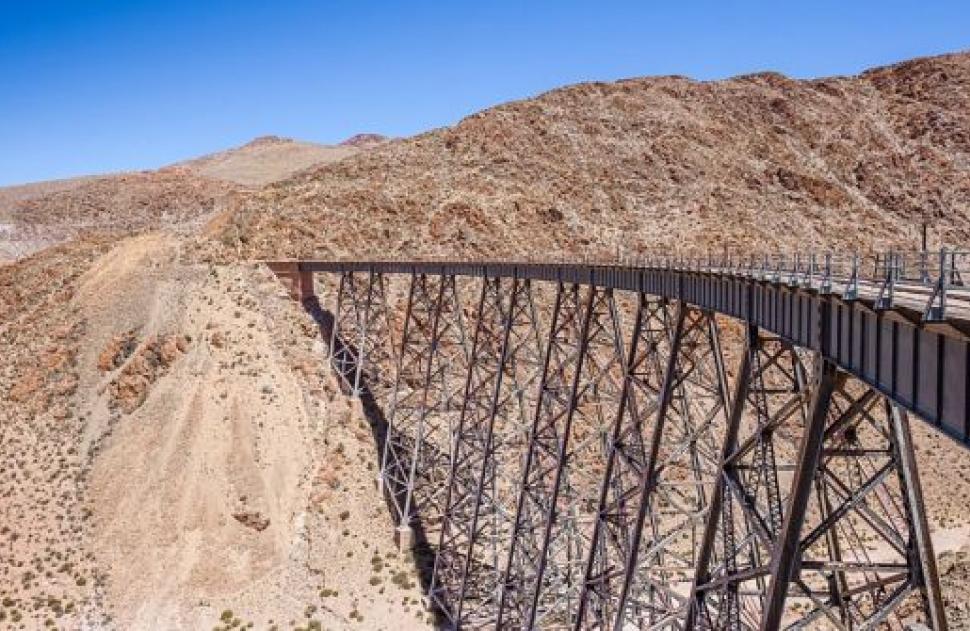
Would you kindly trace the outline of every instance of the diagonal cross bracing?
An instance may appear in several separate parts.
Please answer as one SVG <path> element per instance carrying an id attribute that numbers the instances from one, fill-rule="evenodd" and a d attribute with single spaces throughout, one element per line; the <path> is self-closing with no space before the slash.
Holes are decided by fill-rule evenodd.
<path id="1" fill-rule="evenodd" d="M 530 403 L 524 395 L 536 380 L 541 361 L 537 317 L 529 281 L 489 279 L 484 284 L 471 353 L 463 412 L 456 438 L 447 502 L 430 594 L 437 607 L 456 628 L 476 628 L 494 623 L 503 565 L 514 511 L 513 496 L 517 482 L 516 456 L 524 450 L 524 419 L 530 417 Z"/>
<path id="2" fill-rule="evenodd" d="M 680 628 L 686 615 L 697 549 L 708 513 L 710 493 L 716 479 L 718 447 L 724 427 L 725 403 L 725 377 L 717 325 L 712 314 L 680 304 L 674 325 L 656 412 L 649 429 L 644 469 L 640 477 L 637 515 L 631 529 L 631 539 L 612 629 L 643 623 L 650 628 Z"/>
<path id="3" fill-rule="evenodd" d="M 609 452 L 599 496 L 599 503 L 590 542 L 576 622 L 578 628 L 609 628 L 616 613 L 619 590 L 630 553 L 630 542 L 636 518 L 642 476 L 646 467 L 645 435 L 658 405 L 669 348 L 671 323 L 668 303 L 640 293 L 620 399 L 608 447 Z"/>
<path id="4" fill-rule="evenodd" d="M 426 275 L 413 275 L 411 282 L 397 371 L 395 390 L 391 404 L 380 479 L 391 498 L 399 526 L 403 529 L 410 529 L 416 516 L 422 516 L 427 527 L 433 528 L 435 519 L 444 513 L 444 497 L 448 487 L 453 435 L 460 417 L 463 384 L 467 362 L 461 302 L 454 276 L 430 277 Z"/>
<path id="5" fill-rule="evenodd" d="M 782 525 L 791 473 L 804 426 L 808 391 L 801 358 L 790 344 L 749 329 L 741 379 L 730 417 L 718 480 L 717 507 L 719 513 L 708 529 L 704 563 L 699 566 L 694 606 L 689 622 L 703 628 L 738 629 L 756 626 L 762 609 L 768 562 Z"/>
<path id="6" fill-rule="evenodd" d="M 595 496 L 595 483 L 583 472 L 571 469 L 573 462 L 580 462 L 594 470 L 596 462 L 606 458 L 602 437 L 611 423 L 604 411 L 611 409 L 618 397 L 623 355 L 620 327 L 611 292 L 590 287 L 583 293 L 577 285 L 569 287 L 559 286 L 533 424 L 527 451 L 498 614 L 498 626 L 551 626 L 568 624 L 578 599 L 583 563 L 594 507 L 588 500 Z M 573 421 L 582 417 L 579 433 L 573 434 Z"/>
<path id="7" fill-rule="evenodd" d="M 824 624 L 836 628 L 864 629 L 885 625 L 901 628 L 907 620 L 899 615 L 902 611 L 924 609 L 936 630 L 946 628 L 933 557 L 920 498 L 906 413 L 867 387 L 847 379 L 838 381 L 832 394 L 824 428 L 817 432 L 819 436 L 815 467 L 801 469 L 812 479 L 810 500 L 801 510 L 801 523 L 790 528 L 798 531 L 793 572 L 781 566 L 783 555 L 776 549 L 772 580 L 780 583 L 789 580 L 784 599 L 767 604 L 761 628 L 771 628 L 777 619 L 788 628 L 810 628 Z"/>

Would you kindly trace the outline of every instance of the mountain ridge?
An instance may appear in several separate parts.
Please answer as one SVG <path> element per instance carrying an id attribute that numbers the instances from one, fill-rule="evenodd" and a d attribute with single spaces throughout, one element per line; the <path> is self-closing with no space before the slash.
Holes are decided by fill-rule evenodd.
<path id="1" fill-rule="evenodd" d="M 953 246 L 970 240 L 970 52 L 906 61 L 853 76 L 800 80 L 766 72 L 713 82 L 667 77 L 576 84 L 484 110 L 448 127 L 389 142 L 346 160 L 314 167 L 241 198 L 223 221 L 221 240 L 246 257 L 396 254 L 480 256 L 513 256 L 540 250 L 556 256 L 588 251 L 643 253 L 650 251 L 769 250 L 917 247 L 920 224 L 928 220 L 934 244 Z"/>

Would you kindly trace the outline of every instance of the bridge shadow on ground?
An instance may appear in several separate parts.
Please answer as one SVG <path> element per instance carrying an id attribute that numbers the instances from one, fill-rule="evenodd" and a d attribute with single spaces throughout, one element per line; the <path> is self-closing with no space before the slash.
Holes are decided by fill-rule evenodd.
<path id="1" fill-rule="evenodd" d="M 423 594 L 427 594 L 431 586 L 432 575 L 435 559 L 435 553 L 422 520 L 419 515 L 412 526 L 413 537 L 410 551 L 417 570 Z M 381 460 L 388 434 L 389 424 L 384 410 L 370 389 L 368 383 L 362 382 L 360 398 L 364 415 L 370 427 L 376 447 L 376 467 L 379 472 L 382 464 Z M 324 309 L 316 295 L 305 298 L 302 302 L 304 308 L 316 323 L 325 342 L 329 344 L 332 337 L 334 322 L 334 314 Z M 384 487 L 384 497 L 390 516 L 397 514 L 392 497 L 404 492 L 401 488 L 391 489 Z M 352 345 L 338 336 L 334 341 L 335 351 L 350 350 L 353 357 L 357 357 L 357 349 Z M 431 608 L 435 626 L 440 629 L 445 628 L 444 620 L 439 611 Z M 346 396 L 352 396 L 351 389 L 343 379 L 338 377 L 341 392 Z"/>

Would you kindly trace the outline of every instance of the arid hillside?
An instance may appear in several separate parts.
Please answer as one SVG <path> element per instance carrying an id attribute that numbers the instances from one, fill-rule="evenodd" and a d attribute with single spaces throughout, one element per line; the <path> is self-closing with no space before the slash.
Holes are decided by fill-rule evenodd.
<path id="1" fill-rule="evenodd" d="M 630 251 L 812 248 L 916 246 L 921 221 L 929 221 L 934 244 L 966 244 L 970 238 L 970 53 L 910 61 L 856 75 L 799 82 L 771 72 L 715 82 L 698 82 L 679 76 L 571 86 L 471 115 L 456 126 L 385 144 L 358 156 L 312 170 L 253 194 L 225 222 L 224 241 L 237 246 L 243 257 L 350 254 L 554 255 L 585 250 L 613 254 L 618 246 Z"/>
<path id="2" fill-rule="evenodd" d="M 0 260 L 18 258 L 54 244 L 62 243 L 82 235 L 107 234 L 121 235 L 164 228 L 181 229 L 192 225 L 193 221 L 213 211 L 233 190 L 233 186 L 225 182 L 201 177 L 183 168 L 171 168 L 154 172 L 135 172 L 81 180 L 72 186 L 19 200 L 10 212 L 8 233 L 0 233 Z"/>
<path id="3" fill-rule="evenodd" d="M 970 245 L 970 52 L 903 63 L 854 76 L 799 82 L 770 73 L 705 83 L 674 76 L 576 85 L 472 115 L 454 126 L 395 141 L 365 134 L 332 148 L 272 138 L 162 169 L 0 190 L 0 264 L 0 312 L 0 628 L 200 629 L 261 628 L 342 629 L 427 628 L 433 621 L 421 602 L 417 563 L 392 543 L 392 520 L 374 484 L 378 455 L 371 422 L 358 401 L 342 396 L 325 362 L 326 346 L 319 327 L 256 259 L 298 256 L 423 256 L 536 257 L 677 251 L 916 247 L 920 222 L 931 222 L 931 245 Z M 921 423 L 914 423 L 917 450 L 952 628 L 970 629 L 970 518 L 970 454 Z"/>
<path id="4" fill-rule="evenodd" d="M 275 137 L 261 137 L 239 147 L 201 157 L 157 170 L 77 178 L 0 188 L 0 261 L 13 260 L 83 234 L 125 234 L 162 228 L 190 229 L 196 219 L 225 208 L 227 198 L 288 177 L 308 168 L 334 162 L 379 145 L 382 137 L 370 133 L 351 137 L 345 144 L 330 146 Z"/>

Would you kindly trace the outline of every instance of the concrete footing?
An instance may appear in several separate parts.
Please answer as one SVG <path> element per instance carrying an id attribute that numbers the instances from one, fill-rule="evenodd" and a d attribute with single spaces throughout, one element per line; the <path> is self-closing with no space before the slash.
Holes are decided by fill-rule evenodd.
<path id="1" fill-rule="evenodd" d="M 409 526 L 400 526 L 395 529 L 395 541 L 400 552 L 408 550 L 412 547 L 414 540 L 414 534 L 413 529 Z"/>

